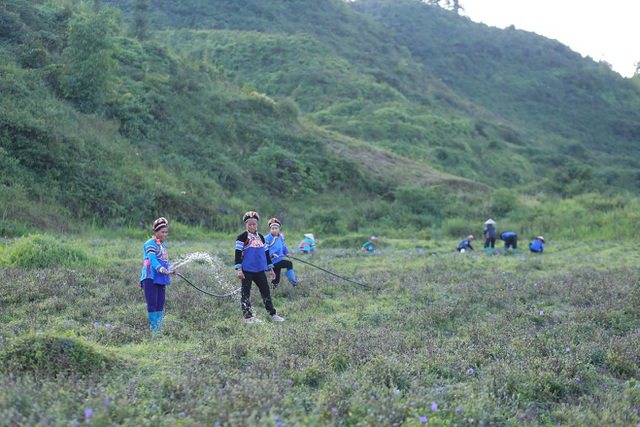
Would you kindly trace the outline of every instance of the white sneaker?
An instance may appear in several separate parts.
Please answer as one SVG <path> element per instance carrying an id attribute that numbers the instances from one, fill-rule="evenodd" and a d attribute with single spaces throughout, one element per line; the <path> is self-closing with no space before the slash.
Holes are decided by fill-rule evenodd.
<path id="1" fill-rule="evenodd" d="M 263 321 L 256 317 L 249 317 L 251 318 L 246 318 L 245 321 L 247 323 L 263 323 L 261 322 Z"/>
<path id="2" fill-rule="evenodd" d="M 284 320 L 285 319 L 280 316 L 276 314 L 275 313 L 272 317 L 273 320 L 277 322 L 283 322 Z"/>

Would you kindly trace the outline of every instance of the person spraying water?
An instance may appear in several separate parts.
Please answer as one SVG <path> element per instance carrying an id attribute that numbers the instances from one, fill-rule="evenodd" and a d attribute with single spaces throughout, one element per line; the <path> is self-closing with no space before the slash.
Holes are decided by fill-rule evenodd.
<path id="1" fill-rule="evenodd" d="M 148 318 L 151 332 L 155 334 L 161 333 L 164 315 L 163 311 L 166 299 L 166 286 L 171 283 L 170 274 L 177 274 L 175 268 L 171 267 L 168 260 L 168 252 L 164 242 L 168 235 L 169 229 L 169 223 L 166 218 L 160 217 L 154 221 L 152 225 L 154 236 L 145 242 L 143 246 L 143 266 L 140 281 L 141 287 L 144 291 L 147 306 Z"/>

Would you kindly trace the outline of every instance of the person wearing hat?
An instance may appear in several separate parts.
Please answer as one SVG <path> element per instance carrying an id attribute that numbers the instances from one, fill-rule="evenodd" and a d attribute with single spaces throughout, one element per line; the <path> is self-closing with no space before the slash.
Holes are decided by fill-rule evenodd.
<path id="1" fill-rule="evenodd" d="M 504 247 L 505 251 L 512 247 L 514 255 L 515 254 L 517 253 L 517 234 L 514 232 L 503 232 L 501 235 L 501 240 L 503 240 L 505 245 Z"/>
<path id="2" fill-rule="evenodd" d="M 271 218 L 268 222 L 270 233 L 265 238 L 274 267 L 275 277 L 272 281 L 273 290 L 277 287 L 280 281 L 282 267 L 286 269 L 285 275 L 289 281 L 294 287 L 302 283 L 304 279 L 297 279 L 294 271 L 292 262 L 284 257 L 291 258 L 292 256 L 285 243 L 284 235 L 280 233 L 281 225 L 281 221 L 276 218 Z"/>
<path id="3" fill-rule="evenodd" d="M 168 221 L 165 217 L 160 217 L 153 222 L 152 227 L 154 236 L 148 240 L 143 245 L 143 266 L 140 281 L 141 287 L 144 291 L 147 306 L 148 318 L 151 332 L 157 334 L 161 333 L 163 320 L 163 311 L 165 303 L 166 293 L 166 286 L 170 284 L 170 274 L 175 274 L 176 270 L 168 263 L 168 252 L 164 241 L 168 235 Z"/>
<path id="4" fill-rule="evenodd" d="M 305 236 L 303 239 L 299 244 L 298 249 L 300 252 L 307 253 L 314 252 L 315 250 L 315 241 L 314 237 L 312 233 L 308 233 L 303 235 Z"/>
<path id="5" fill-rule="evenodd" d="M 279 322 L 285 321 L 277 313 L 272 303 L 268 281 L 265 271 L 269 270 L 272 280 L 276 278 L 268 247 L 264 237 L 257 230 L 260 217 L 257 212 L 250 211 L 243 214 L 243 221 L 247 229 L 237 237 L 235 247 L 235 267 L 238 277 L 241 281 L 241 307 L 244 318 L 247 323 L 261 323 L 262 321 L 253 315 L 250 296 L 252 282 L 256 284 L 260 292 L 265 308 L 274 321 Z"/>
<path id="6" fill-rule="evenodd" d="M 376 250 L 375 249 L 373 245 L 377 240 L 378 239 L 374 236 L 372 236 L 369 240 L 362 245 L 361 250 L 362 251 L 367 251 L 371 253 L 372 253 Z"/>
<path id="7" fill-rule="evenodd" d="M 495 244 L 497 233 L 494 226 L 496 223 L 493 219 L 488 219 L 485 223 L 485 227 L 483 231 L 483 235 L 485 239 L 484 248 L 486 253 L 491 250 L 495 248 Z"/>
<path id="8" fill-rule="evenodd" d="M 470 235 L 460 243 L 457 248 L 457 251 L 461 252 L 465 252 L 468 250 L 474 250 L 474 249 L 471 244 L 471 243 L 474 239 L 474 235 Z"/>
<path id="9" fill-rule="evenodd" d="M 543 236 L 538 236 L 529 246 L 530 251 L 533 252 L 539 253 L 543 253 L 544 249 L 545 240 Z"/>

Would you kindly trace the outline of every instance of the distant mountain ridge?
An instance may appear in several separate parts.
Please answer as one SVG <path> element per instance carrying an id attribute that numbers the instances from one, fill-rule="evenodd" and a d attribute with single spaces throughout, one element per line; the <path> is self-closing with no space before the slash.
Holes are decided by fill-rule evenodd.
<path id="1" fill-rule="evenodd" d="M 36 4 L 23 0 L 7 0 L 0 28 L 2 66 L 0 82 L 6 94 L 0 114 L 0 145 L 3 173 L 0 177 L 0 203 L 7 219 L 47 225 L 71 218 L 103 224 L 138 224 L 161 212 L 187 224 L 208 226 L 223 231 L 236 229 L 236 216 L 250 203 L 255 209 L 273 209 L 299 228 L 312 221 L 335 225 L 336 231 L 358 231 L 364 218 L 386 227 L 426 226 L 453 216 L 468 218 L 490 212 L 486 194 L 496 187 L 519 193 L 571 196 L 586 192 L 637 191 L 640 183 L 640 86 L 637 79 L 624 79 L 601 64 L 584 58 L 555 41 L 516 29 L 497 30 L 416 0 L 354 1 L 328 0 L 150 1 L 147 10 L 134 0 L 104 0 L 78 7 L 65 3 Z M 117 63 L 101 100 L 78 100 L 65 95 L 64 78 L 76 72 L 68 48 L 72 19 L 79 26 L 110 22 L 113 57 Z M 148 22 L 146 39 L 133 39 L 136 22 Z M 321 195 L 323 200 L 309 210 L 304 205 Z M 108 5 L 122 9 L 122 16 L 109 12 Z M 34 153 L 49 153 L 38 160 Z"/>

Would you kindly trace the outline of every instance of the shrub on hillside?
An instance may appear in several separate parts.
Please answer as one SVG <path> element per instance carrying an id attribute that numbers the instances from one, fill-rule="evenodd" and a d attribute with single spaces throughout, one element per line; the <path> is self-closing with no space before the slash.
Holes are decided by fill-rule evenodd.
<path id="1" fill-rule="evenodd" d="M 9 265 L 17 267 L 42 268 L 49 267 L 70 267 L 87 265 L 92 262 L 91 257 L 81 250 L 69 244 L 59 241 L 51 236 L 42 236 L 37 234 L 19 239 L 12 247 L 6 256 L 6 259 Z"/>
<path id="2" fill-rule="evenodd" d="M 64 337 L 46 336 L 31 336 L 14 344 L 7 350 L 0 354 L 0 370 L 11 374 L 31 372 L 38 376 L 54 377 L 62 375 L 78 374 L 82 376 L 104 371 L 114 364 L 112 359 L 101 354 L 89 346 L 77 340 Z"/>

